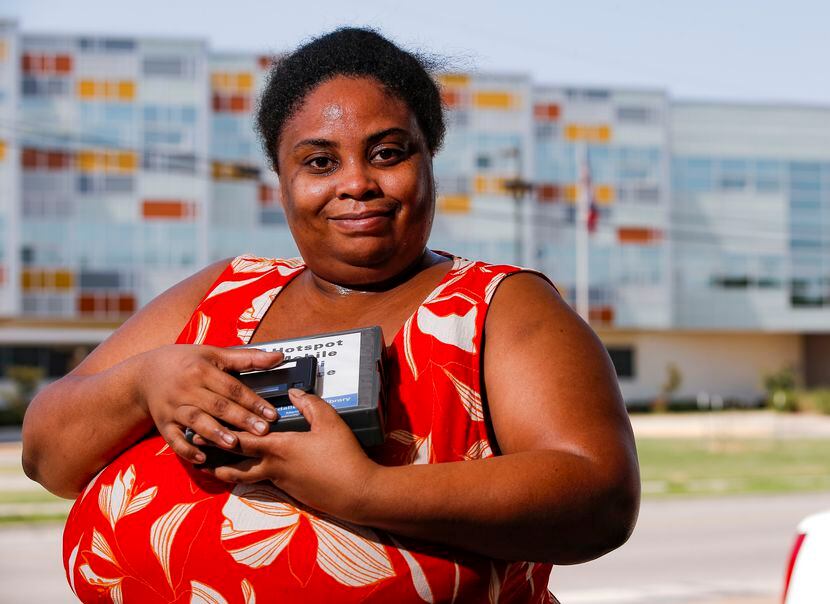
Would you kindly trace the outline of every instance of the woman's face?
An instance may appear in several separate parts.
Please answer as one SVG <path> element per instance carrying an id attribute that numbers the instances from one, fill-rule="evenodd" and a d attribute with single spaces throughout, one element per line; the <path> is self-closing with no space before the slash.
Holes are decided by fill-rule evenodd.
<path id="1" fill-rule="evenodd" d="M 434 210 L 434 189 L 430 154 L 414 115 L 403 101 L 387 93 L 375 79 L 338 76 L 319 85 L 309 93 L 298 110 L 285 124 L 277 151 L 282 201 L 290 228 L 303 258 L 314 273 L 328 281 L 345 285 L 362 285 L 382 282 L 399 274 L 419 258 L 426 246 Z"/>

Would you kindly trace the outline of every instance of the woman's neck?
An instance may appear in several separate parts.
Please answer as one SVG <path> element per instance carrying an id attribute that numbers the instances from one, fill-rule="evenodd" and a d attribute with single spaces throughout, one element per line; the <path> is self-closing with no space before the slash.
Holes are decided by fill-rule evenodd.
<path id="1" fill-rule="evenodd" d="M 342 299 L 343 297 L 357 295 L 369 295 L 390 292 L 411 279 L 420 272 L 436 264 L 449 259 L 426 248 L 416 260 L 395 276 L 380 282 L 355 285 L 330 281 L 319 276 L 310 270 L 305 271 L 308 275 L 309 283 L 317 292 L 326 297 Z"/>

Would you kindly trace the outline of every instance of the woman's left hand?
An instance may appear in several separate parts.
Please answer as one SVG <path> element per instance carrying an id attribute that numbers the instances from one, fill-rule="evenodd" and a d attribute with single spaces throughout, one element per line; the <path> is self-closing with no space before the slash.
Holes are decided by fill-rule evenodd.
<path id="1" fill-rule="evenodd" d="M 381 466 L 372 461 L 364 452 L 351 430 L 332 407 L 318 396 L 293 389 L 288 392 L 291 402 L 303 415 L 311 426 L 310 432 L 275 432 L 262 436 L 237 431 L 239 452 L 251 458 L 235 464 L 205 470 L 221 480 L 236 483 L 250 483 L 270 481 L 295 499 L 313 508 L 346 520 L 354 518 L 370 483 Z"/>

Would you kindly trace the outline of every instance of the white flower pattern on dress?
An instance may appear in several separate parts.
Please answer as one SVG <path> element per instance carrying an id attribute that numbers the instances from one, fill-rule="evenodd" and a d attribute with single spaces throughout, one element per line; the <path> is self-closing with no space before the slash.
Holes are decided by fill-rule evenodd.
<path id="1" fill-rule="evenodd" d="M 114 530 L 116 524 L 122 517 L 137 512 L 150 503 L 157 493 L 157 486 L 150 487 L 139 493 L 134 495 L 135 479 L 135 467 L 131 464 L 124 473 L 118 472 L 113 483 L 102 485 L 99 493 L 98 502 L 100 510 L 107 519 Z"/>
<path id="2" fill-rule="evenodd" d="M 197 503 L 176 504 L 166 513 L 161 516 L 151 525 L 150 538 L 151 549 L 161 565 L 169 586 L 174 589 L 171 575 L 170 556 L 176 533 L 187 515 Z"/>
<path id="3" fill-rule="evenodd" d="M 227 550 L 235 560 L 252 568 L 259 568 L 272 563 L 288 545 L 303 517 L 307 519 L 318 539 L 317 564 L 327 574 L 342 584 L 356 587 L 369 585 L 395 575 L 389 556 L 373 530 L 348 524 L 329 517 L 322 517 L 295 506 L 291 500 L 275 487 L 262 483 L 254 485 L 237 485 L 223 508 L 224 519 L 219 537 Z M 234 547 L 233 541 L 239 537 L 262 536 L 257 540 L 242 547 Z"/>

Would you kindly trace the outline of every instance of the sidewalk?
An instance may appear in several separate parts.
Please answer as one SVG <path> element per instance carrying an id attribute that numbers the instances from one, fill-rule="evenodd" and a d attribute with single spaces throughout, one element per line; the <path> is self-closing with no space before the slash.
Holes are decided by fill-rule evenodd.
<path id="1" fill-rule="evenodd" d="M 645 414 L 634 414 L 630 416 L 635 435 L 639 438 L 770 438 L 791 439 L 814 438 L 830 438 L 830 416 L 807 414 L 788 414 L 765 410 L 751 411 L 727 411 Z"/>

